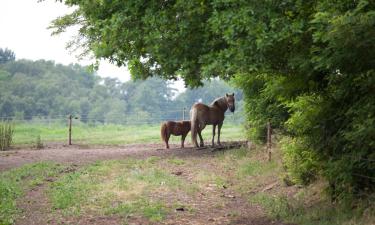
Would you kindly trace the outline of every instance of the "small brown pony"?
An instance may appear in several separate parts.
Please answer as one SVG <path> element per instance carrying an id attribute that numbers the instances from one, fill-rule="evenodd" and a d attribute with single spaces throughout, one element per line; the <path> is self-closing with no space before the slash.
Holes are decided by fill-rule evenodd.
<path id="1" fill-rule="evenodd" d="M 215 130 L 218 125 L 218 136 L 217 141 L 218 145 L 221 145 L 220 140 L 220 133 L 223 122 L 225 117 L 224 115 L 227 109 L 229 108 L 231 112 L 235 112 L 235 102 L 234 93 L 232 93 L 216 99 L 208 106 L 204 104 L 200 103 L 195 103 L 192 108 L 190 112 L 191 124 L 191 129 L 192 143 L 198 148 L 197 135 L 198 133 L 200 140 L 200 146 L 203 147 L 204 145 L 203 139 L 201 133 L 201 132 L 205 127 L 207 125 L 213 125 L 212 147 L 214 144 Z"/>
<path id="2" fill-rule="evenodd" d="M 173 121 L 167 121 L 161 124 L 161 137 L 164 142 L 165 142 L 167 150 L 168 148 L 169 150 L 169 146 L 168 142 L 171 135 L 172 134 L 175 136 L 182 136 L 181 139 L 181 148 L 184 148 L 184 143 L 185 139 L 191 128 L 191 124 L 190 121 L 185 121 L 178 121 L 177 122 Z"/>

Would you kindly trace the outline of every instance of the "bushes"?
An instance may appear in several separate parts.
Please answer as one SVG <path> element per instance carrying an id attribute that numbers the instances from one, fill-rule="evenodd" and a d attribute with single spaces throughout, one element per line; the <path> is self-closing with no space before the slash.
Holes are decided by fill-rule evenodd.
<path id="1" fill-rule="evenodd" d="M 234 78 L 234 83 L 243 90 L 245 104 L 244 104 L 246 120 L 247 136 L 252 140 L 265 143 L 266 139 L 266 124 L 270 118 L 273 128 L 283 129 L 283 123 L 288 117 L 287 107 L 281 103 L 277 96 L 279 91 L 277 88 L 271 88 L 278 86 L 286 80 L 281 76 L 275 77 L 268 74 L 258 74 L 256 77 L 248 74 L 239 74 Z"/>
<path id="2" fill-rule="evenodd" d="M 319 135 L 311 136 L 309 140 L 313 149 L 323 156 L 324 163 L 323 172 L 331 184 L 331 193 L 338 196 L 349 194 L 361 195 L 364 192 L 374 192 L 375 190 L 375 126 L 375 70 L 356 75 L 349 75 L 331 76 L 329 82 L 330 86 L 326 88 L 327 92 L 323 99 L 321 114 L 326 116 L 319 116 L 319 121 L 311 126 L 318 126 L 322 130 Z"/>
<path id="3" fill-rule="evenodd" d="M 13 124 L 12 124 L 9 122 L 0 121 L 0 150 L 2 151 L 7 150 L 11 146 L 13 138 L 14 128 Z"/>
<path id="4" fill-rule="evenodd" d="M 313 81 L 307 82 L 301 82 L 297 80 L 286 79 L 287 76 L 264 75 L 253 78 L 243 75 L 237 79 L 244 92 L 246 103 L 246 112 L 250 138 L 264 141 L 265 131 L 265 125 L 268 118 L 272 118 L 272 124 L 274 128 L 279 128 L 281 134 L 287 137 L 281 142 L 285 166 L 293 181 L 298 183 L 307 184 L 315 179 L 318 174 L 324 176 L 330 184 L 329 192 L 335 197 L 343 198 L 361 195 L 365 192 L 375 192 L 375 186 L 375 100 L 375 71 L 370 71 L 359 75 L 355 75 L 335 73 L 328 75 L 325 81 L 328 86 L 310 89 L 315 86 Z"/>
<path id="5" fill-rule="evenodd" d="M 283 164 L 287 171 L 288 176 L 292 181 L 293 183 L 304 184 L 304 185 L 308 184 L 316 179 L 318 172 L 318 156 L 307 148 L 302 141 L 292 138 L 284 137 L 282 141 L 282 148 Z"/>

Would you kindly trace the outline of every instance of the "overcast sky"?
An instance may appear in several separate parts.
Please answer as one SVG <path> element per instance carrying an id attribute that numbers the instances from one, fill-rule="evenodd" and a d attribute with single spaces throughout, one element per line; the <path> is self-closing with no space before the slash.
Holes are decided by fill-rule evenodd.
<path id="1" fill-rule="evenodd" d="M 63 64 L 78 63 L 82 65 L 88 65 L 93 62 L 88 59 L 80 61 L 65 48 L 66 44 L 75 33 L 72 31 L 56 36 L 51 36 L 51 30 L 46 29 L 52 20 L 59 16 L 65 15 L 71 11 L 67 6 L 54 0 L 46 0 L 40 3 L 36 0 L 0 0 L 0 48 L 8 48 L 14 51 L 17 59 L 27 59 L 36 60 L 40 59 L 51 60 Z M 105 61 L 102 61 L 97 74 L 103 77 L 116 77 L 123 81 L 128 81 L 130 77 L 129 71 L 125 68 L 119 68 Z M 182 91 L 183 87 L 181 82 L 175 86 Z"/>

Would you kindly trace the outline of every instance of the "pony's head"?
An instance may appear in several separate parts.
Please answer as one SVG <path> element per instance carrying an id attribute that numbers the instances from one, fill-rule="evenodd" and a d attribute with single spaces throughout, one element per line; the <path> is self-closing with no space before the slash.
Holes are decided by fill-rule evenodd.
<path id="1" fill-rule="evenodd" d="M 235 110 L 235 102 L 234 93 L 230 94 L 226 93 L 225 97 L 227 104 L 228 107 L 231 112 L 234 112 Z"/>

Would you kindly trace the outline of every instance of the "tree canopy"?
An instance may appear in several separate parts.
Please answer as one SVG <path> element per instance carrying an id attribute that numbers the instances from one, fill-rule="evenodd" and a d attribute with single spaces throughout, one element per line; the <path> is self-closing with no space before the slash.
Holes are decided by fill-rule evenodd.
<path id="1" fill-rule="evenodd" d="M 128 65 L 134 78 L 145 78 L 156 75 L 171 79 L 181 76 L 188 85 L 195 86 L 201 84 L 201 80 L 213 77 L 229 78 L 239 73 L 271 72 L 322 79 L 326 74 L 338 71 L 342 73 L 358 73 L 373 68 L 375 58 L 370 54 L 374 52 L 374 1 L 356 1 L 349 0 L 339 1 L 268 0 L 263 2 L 242 0 L 186 1 L 179 0 L 171 1 L 149 1 L 143 0 L 121 1 L 101 1 L 67 0 L 63 2 L 70 6 L 78 6 L 74 13 L 55 19 L 51 26 L 55 33 L 64 32 L 69 26 L 80 25 L 78 43 L 87 50 L 93 52 L 97 58 L 106 58 L 119 65 Z"/>

